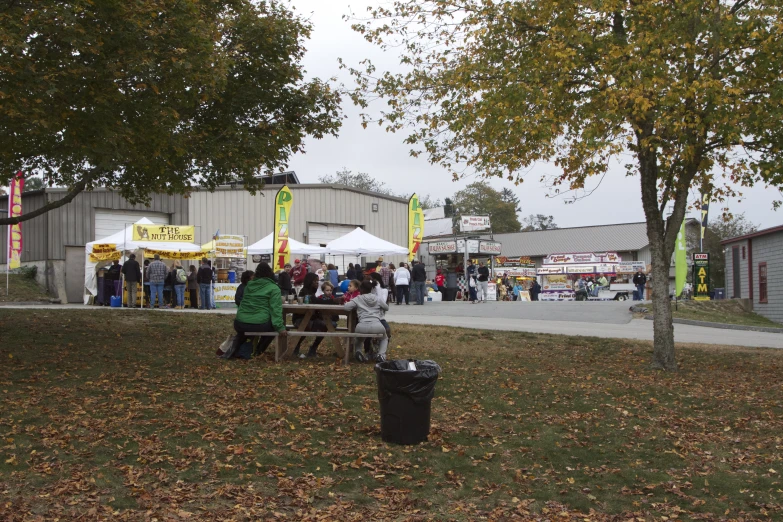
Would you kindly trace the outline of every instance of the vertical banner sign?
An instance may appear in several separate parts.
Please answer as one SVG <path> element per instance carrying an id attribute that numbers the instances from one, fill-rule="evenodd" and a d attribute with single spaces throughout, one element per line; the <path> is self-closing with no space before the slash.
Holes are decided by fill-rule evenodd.
<path id="1" fill-rule="evenodd" d="M 694 292 L 694 300 L 710 300 L 710 288 L 711 284 L 710 280 L 709 259 L 709 253 L 693 253 L 693 270 Z"/>
<path id="2" fill-rule="evenodd" d="M 8 270 L 19 268 L 21 263 L 21 256 L 23 244 L 21 224 L 15 224 L 8 227 L 8 235 L 7 256 Z M 8 217 L 17 217 L 22 215 L 22 193 L 24 182 L 23 174 L 20 170 L 11 181 L 10 189 Z"/>
<path id="3" fill-rule="evenodd" d="M 409 251 L 409 260 L 414 260 L 422 242 L 424 232 L 424 221 L 423 210 L 420 205 L 418 196 L 414 192 L 409 201 L 409 239 L 408 243 Z"/>
<path id="4" fill-rule="evenodd" d="M 709 199 L 709 195 L 705 193 L 702 195 L 701 208 L 701 237 L 702 241 L 703 241 L 708 223 Z"/>
<path id="5" fill-rule="evenodd" d="M 687 277 L 686 235 L 685 232 L 685 223 L 683 219 L 680 230 L 677 236 L 675 248 L 675 294 L 678 298 L 681 294 Z"/>
<path id="6" fill-rule="evenodd" d="M 273 259 L 273 269 L 279 270 L 284 268 L 285 264 L 290 262 L 289 226 L 290 212 L 293 199 L 292 194 L 287 185 L 281 188 L 276 195 L 275 200 Z"/>

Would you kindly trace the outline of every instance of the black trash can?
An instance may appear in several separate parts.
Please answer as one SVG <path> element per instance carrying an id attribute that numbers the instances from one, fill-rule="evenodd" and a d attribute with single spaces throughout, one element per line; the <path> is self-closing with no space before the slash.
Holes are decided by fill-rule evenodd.
<path id="1" fill-rule="evenodd" d="M 455 301 L 456 298 L 456 294 L 458 289 L 455 287 L 448 287 L 444 289 L 443 301 Z"/>
<path id="2" fill-rule="evenodd" d="M 394 360 L 376 364 L 375 369 L 377 378 L 381 420 L 381 433 L 383 441 L 393 443 L 407 445 L 416 444 L 427 440 L 430 428 L 431 401 L 434 396 L 436 382 L 441 368 L 433 361 Z M 415 369 L 409 369 L 409 363 L 415 364 Z"/>

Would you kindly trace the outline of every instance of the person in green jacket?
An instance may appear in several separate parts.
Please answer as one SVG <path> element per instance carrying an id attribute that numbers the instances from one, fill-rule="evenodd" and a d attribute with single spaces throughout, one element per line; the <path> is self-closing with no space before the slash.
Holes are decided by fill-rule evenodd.
<path id="1" fill-rule="evenodd" d="M 287 335 L 284 320 L 280 290 L 274 279 L 274 272 L 268 263 L 262 262 L 257 266 L 254 279 L 247 284 L 234 323 L 234 328 L 237 333 L 230 349 L 224 353 L 222 357 L 228 359 L 236 355 L 240 346 L 248 339 L 245 332 L 270 332 L 277 331 L 281 337 Z M 259 346 L 260 353 L 265 351 L 274 337 L 262 337 Z"/>

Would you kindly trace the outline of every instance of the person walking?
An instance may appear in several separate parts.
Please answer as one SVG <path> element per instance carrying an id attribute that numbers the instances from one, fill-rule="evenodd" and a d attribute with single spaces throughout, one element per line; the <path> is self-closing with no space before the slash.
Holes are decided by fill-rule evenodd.
<path id="1" fill-rule="evenodd" d="M 149 307 L 153 309 L 156 298 L 158 308 L 165 308 L 163 288 L 168 272 L 168 268 L 160 259 L 160 254 L 155 254 L 153 260 L 148 267 L 148 273 L 150 284 L 150 302 Z"/>
<path id="2" fill-rule="evenodd" d="M 426 270 L 424 264 L 420 262 L 413 261 L 412 272 L 412 277 L 413 283 L 416 293 L 416 305 L 424 305 L 425 298 L 427 294 L 426 285 Z"/>
<path id="3" fill-rule="evenodd" d="M 401 263 L 399 268 L 394 272 L 394 280 L 397 291 L 397 305 L 401 305 L 404 299 L 406 305 L 409 305 L 410 296 L 409 293 L 410 277 L 411 277 L 410 273 L 407 269 L 405 263 Z"/>
<path id="4" fill-rule="evenodd" d="M 201 266 L 197 273 L 197 281 L 199 288 L 200 306 L 198 308 L 202 310 L 211 308 L 211 295 L 212 271 L 209 265 L 209 261 L 203 257 Z"/>
<path id="5" fill-rule="evenodd" d="M 130 254 L 128 261 L 122 266 L 121 273 L 124 275 L 128 290 L 128 307 L 135 308 L 137 304 L 137 286 L 141 281 L 141 270 L 135 254 Z"/>
<path id="6" fill-rule="evenodd" d="M 187 274 L 182 266 L 180 261 L 175 260 L 172 269 L 172 277 L 174 290 L 174 294 L 176 299 L 174 309 L 184 309 L 184 295 L 187 284 Z"/>
<path id="7" fill-rule="evenodd" d="M 197 270 L 195 265 L 189 265 L 189 272 L 187 276 L 187 288 L 189 295 L 190 304 L 189 309 L 198 309 L 198 301 L 199 287 L 197 279 Z"/>
<path id="8" fill-rule="evenodd" d="M 480 261 L 478 271 L 478 299 L 480 303 L 486 303 L 488 292 L 489 272 L 489 268 L 482 262 Z"/>
<path id="9" fill-rule="evenodd" d="M 645 296 L 645 289 L 647 281 L 647 276 L 643 273 L 641 269 L 638 269 L 632 280 L 633 283 L 636 287 L 637 291 L 636 300 L 644 301 Z"/>
<path id="10" fill-rule="evenodd" d="M 394 275 L 396 271 L 396 267 L 393 263 L 389 263 L 389 281 L 388 285 L 390 292 L 389 291 L 390 302 L 396 302 L 397 300 L 396 295 L 397 297 L 397 292 L 395 283 L 394 279 Z"/>
<path id="11" fill-rule="evenodd" d="M 435 284 L 437 287 L 439 292 L 445 297 L 445 276 L 439 268 L 436 273 L 435 280 Z"/>

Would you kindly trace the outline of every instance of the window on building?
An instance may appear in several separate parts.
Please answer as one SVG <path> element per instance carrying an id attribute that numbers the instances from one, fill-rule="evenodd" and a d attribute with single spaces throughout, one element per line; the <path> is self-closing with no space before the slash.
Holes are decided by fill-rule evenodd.
<path id="1" fill-rule="evenodd" d="M 767 303 L 767 264 L 764 262 L 758 264 L 759 291 L 759 303 Z"/>

